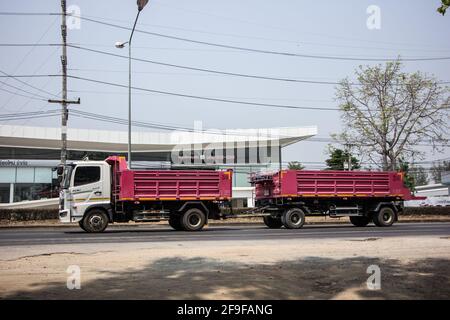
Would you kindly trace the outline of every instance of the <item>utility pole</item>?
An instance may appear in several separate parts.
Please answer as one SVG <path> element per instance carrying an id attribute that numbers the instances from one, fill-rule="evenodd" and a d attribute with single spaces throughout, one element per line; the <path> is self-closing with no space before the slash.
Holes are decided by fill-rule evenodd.
<path id="1" fill-rule="evenodd" d="M 64 167 L 66 165 L 67 155 L 67 131 L 68 111 L 67 104 L 80 104 L 80 98 L 76 101 L 68 101 L 67 98 L 67 32 L 66 19 L 67 15 L 66 8 L 66 0 L 61 0 L 62 18 L 61 30 L 62 40 L 62 54 L 61 58 L 62 70 L 62 100 L 48 100 L 49 103 L 60 103 L 62 107 L 61 124 L 61 139 L 62 143 L 61 150 L 61 163 Z"/>

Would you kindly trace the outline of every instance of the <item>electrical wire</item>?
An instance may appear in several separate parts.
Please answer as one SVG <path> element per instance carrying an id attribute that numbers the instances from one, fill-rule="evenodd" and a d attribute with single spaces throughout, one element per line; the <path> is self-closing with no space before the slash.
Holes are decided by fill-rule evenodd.
<path id="1" fill-rule="evenodd" d="M 38 100 L 46 100 L 47 98 L 47 97 L 36 94 L 26 90 L 24 90 L 18 87 L 14 86 L 2 81 L 0 81 L 0 83 L 4 85 L 15 89 L 22 92 L 30 94 L 30 95 L 35 97 L 34 98 L 35 100 L 37 96 L 38 97 L 41 98 Z M 33 99 L 31 96 L 30 98 Z M 1 87 L 0 89 L 2 89 Z"/>
<path id="2" fill-rule="evenodd" d="M 159 33 L 135 29 L 135 32 L 141 33 L 153 36 L 165 38 L 180 41 L 204 45 L 237 50 L 254 53 L 258 53 L 283 56 L 305 58 L 325 60 L 346 61 L 376 61 L 380 62 L 397 60 L 399 57 L 385 58 L 386 57 L 378 58 L 350 57 L 338 56 L 313 55 L 269 50 L 258 49 L 224 44 L 210 42 L 175 36 Z M 71 16 L 77 18 L 90 22 L 116 28 L 130 31 L 132 28 L 123 26 L 94 19 L 83 16 L 76 15 L 68 13 L 67 16 Z M 435 61 L 450 60 L 450 56 L 443 56 L 441 57 L 418 57 L 413 58 L 409 57 L 403 58 L 400 60 L 409 62 L 418 61 Z M 47 15 L 51 16 L 56 15 L 61 15 L 61 13 L 33 13 L 11 12 L 0 12 L 0 15 Z"/>
<path id="3" fill-rule="evenodd" d="M 21 94 L 16 92 L 10 91 L 6 89 L 2 88 L 0 88 L 0 90 L 8 93 L 14 95 L 26 98 L 31 99 L 42 101 L 45 99 L 38 98 L 34 96 L 30 96 Z M 0 81 L 0 83 L 4 83 L 2 82 Z"/>
<path id="4" fill-rule="evenodd" d="M 131 59 L 134 61 L 142 62 L 169 67 L 210 73 L 223 75 L 257 79 L 278 81 L 300 83 L 318 84 L 331 85 L 338 85 L 340 82 L 322 81 L 318 81 L 297 79 L 276 77 L 257 75 L 239 73 L 222 71 L 218 70 L 194 67 L 187 66 L 183 65 L 174 64 L 151 60 L 139 58 L 132 57 Z M 106 55 L 117 57 L 125 59 L 129 59 L 129 57 L 127 56 L 99 50 L 73 45 L 68 45 L 69 47 L 85 51 Z M 351 85 L 355 85 L 353 82 Z"/>
<path id="5" fill-rule="evenodd" d="M 272 104 L 251 102 L 234 100 L 214 98 L 207 97 L 194 95 L 171 92 L 151 89 L 131 86 L 131 88 L 135 90 L 142 91 L 151 92 L 166 95 L 195 99 L 202 100 L 219 102 L 233 104 L 240 104 L 244 105 L 264 107 L 279 108 L 292 109 L 305 110 L 328 111 L 339 111 L 340 109 L 336 108 L 314 107 L 303 107 L 290 105 L 286 105 Z M 126 85 L 104 81 L 87 78 L 78 76 L 68 75 L 69 78 L 95 83 L 118 87 L 125 88 L 129 87 Z"/>

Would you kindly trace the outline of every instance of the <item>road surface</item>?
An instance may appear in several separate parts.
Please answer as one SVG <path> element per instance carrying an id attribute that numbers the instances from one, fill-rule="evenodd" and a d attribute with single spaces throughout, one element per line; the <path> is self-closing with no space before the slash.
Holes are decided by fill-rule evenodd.
<path id="1" fill-rule="evenodd" d="M 348 224 L 330 225 L 307 225 L 300 230 L 268 229 L 261 224 L 249 225 L 212 225 L 201 232 L 177 232 L 164 225 L 111 226 L 103 234 L 88 234 L 72 227 L 33 228 L 0 228 L 0 299 L 376 299 L 450 299 L 450 222 L 432 223 L 400 223 L 388 228 L 370 227 L 360 228 Z M 381 270 L 381 287 L 375 291 L 368 288 L 367 281 L 373 268 Z M 74 266 L 79 271 L 81 287 L 74 291 L 66 286 Z"/>
<path id="2" fill-rule="evenodd" d="M 0 229 L 0 246 L 35 245 L 98 243 L 158 242 L 185 241 L 259 240 L 316 239 L 339 239 L 368 237 L 373 238 L 416 236 L 450 236 L 450 222 L 444 223 L 399 223 L 387 228 L 381 228 L 373 226 L 362 227 L 355 227 L 351 225 L 307 225 L 298 230 L 276 229 L 269 229 L 262 225 L 244 225 L 210 226 L 199 232 L 185 232 L 172 230 L 169 226 L 157 225 L 115 226 L 111 225 L 103 234 L 88 234 L 77 227 L 71 228 L 64 227 L 42 228 L 24 228 Z"/>

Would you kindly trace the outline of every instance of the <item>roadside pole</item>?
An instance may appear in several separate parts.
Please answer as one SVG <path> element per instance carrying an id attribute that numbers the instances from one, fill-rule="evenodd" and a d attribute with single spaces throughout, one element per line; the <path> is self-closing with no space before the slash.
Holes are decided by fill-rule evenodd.
<path id="1" fill-rule="evenodd" d="M 48 102 L 51 103 L 57 103 L 61 104 L 62 108 L 61 123 L 61 163 L 64 167 L 66 165 L 67 155 L 67 132 L 68 110 L 68 104 L 80 104 L 80 99 L 73 101 L 68 101 L 67 98 L 67 32 L 66 19 L 67 15 L 66 8 L 66 0 L 61 0 L 62 18 L 61 30 L 62 40 L 62 53 L 61 57 L 62 73 L 62 100 L 55 100 L 49 99 Z"/>

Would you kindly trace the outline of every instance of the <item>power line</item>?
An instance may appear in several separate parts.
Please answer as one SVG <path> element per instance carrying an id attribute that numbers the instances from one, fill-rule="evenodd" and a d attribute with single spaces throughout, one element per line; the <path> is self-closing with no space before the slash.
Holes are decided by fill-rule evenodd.
<path id="1" fill-rule="evenodd" d="M 60 110 L 50 110 L 46 111 L 28 112 L 21 113 L 1 114 L 0 117 L 0 121 L 7 121 L 16 120 L 31 119 L 44 118 L 49 117 L 58 116 L 62 113 L 61 112 Z"/>
<path id="2" fill-rule="evenodd" d="M 140 58 L 132 57 L 131 59 L 135 61 L 142 62 L 169 67 L 182 69 L 203 72 L 222 75 L 257 79 L 264 80 L 280 81 L 284 82 L 299 83 L 315 84 L 326 85 L 338 85 L 341 83 L 338 81 L 327 81 L 311 80 L 297 79 L 281 77 L 275 77 L 258 75 L 230 72 L 218 70 L 181 65 Z M 106 55 L 125 59 L 129 59 L 129 57 L 124 55 L 117 54 L 105 51 L 88 48 L 72 44 L 68 44 L 67 46 L 75 49 Z M 450 81 L 441 81 L 437 84 L 450 84 Z M 351 82 L 348 84 L 355 86 L 362 85 L 358 83 Z"/>
<path id="3" fill-rule="evenodd" d="M 265 80 L 270 80 L 288 82 L 306 83 L 315 84 L 336 85 L 340 82 L 320 81 L 306 80 L 285 78 L 264 76 L 248 74 L 229 72 L 217 70 L 186 66 L 168 63 L 145 59 L 132 57 L 131 60 L 142 62 L 154 64 L 163 66 L 176 68 L 197 71 L 205 72 L 223 75 L 229 76 L 233 76 L 258 79 Z M 72 45 L 68 45 L 69 47 L 90 52 L 107 55 L 127 59 L 129 59 L 129 57 L 122 55 L 99 50 L 93 49 Z M 352 82 L 351 85 L 355 85 Z"/>
<path id="4" fill-rule="evenodd" d="M 288 101 L 295 101 L 316 102 L 314 103 L 323 102 L 334 102 L 333 100 L 317 99 L 312 99 L 290 98 L 283 98 L 261 97 L 246 97 L 238 96 L 240 97 L 232 96 L 216 96 L 217 98 L 234 99 L 255 100 Z M 101 94 L 105 94 L 109 95 L 114 94 L 118 94 L 123 95 L 128 93 L 121 91 L 110 91 L 90 90 L 68 90 L 68 92 L 75 93 Z M 157 95 L 154 93 L 146 93 L 140 92 L 142 93 L 135 93 L 135 95 L 146 95 L 144 96 Z"/>
<path id="5" fill-rule="evenodd" d="M 169 39 L 192 43 L 217 47 L 237 50 L 249 52 L 284 56 L 325 60 L 356 61 L 390 61 L 397 60 L 399 57 L 391 58 L 371 58 L 355 57 L 333 56 L 317 55 L 301 54 L 297 53 L 266 50 L 223 44 L 180 37 L 153 32 L 135 29 L 136 32 Z M 75 17 L 83 20 L 107 26 L 130 31 L 131 28 L 86 17 L 72 14 L 66 14 L 69 16 Z M 409 62 L 416 61 L 431 61 L 450 60 L 450 56 L 439 57 L 403 58 L 400 60 Z M 31 13 L 9 12 L 0 12 L 0 15 L 62 15 L 58 13 Z"/>
<path id="6" fill-rule="evenodd" d="M 360 46 L 352 45 L 353 46 L 339 44 L 321 43 L 306 41 L 300 41 L 281 39 L 268 38 L 264 37 L 225 33 L 214 32 L 201 30 L 189 29 L 187 28 L 153 24 L 139 23 L 140 25 L 145 26 L 177 30 L 212 35 L 216 35 L 228 37 L 232 37 L 244 39 L 250 39 L 264 41 L 281 42 L 299 45 L 307 45 L 318 46 L 335 47 L 355 49 L 384 50 L 399 50 L 397 49 L 389 48 Z M 402 50 L 413 51 L 430 52 L 446 52 L 450 51 L 450 49 L 426 49 L 422 48 L 424 44 L 420 44 L 421 49 L 415 48 L 414 49 L 408 48 L 399 49 Z M 83 16 L 90 18 L 100 19 L 104 21 L 129 22 L 126 20 L 116 19 L 87 15 L 84 14 Z M 178 48 L 176 49 L 182 50 L 186 50 Z M 375 43 L 377 41 L 371 41 Z M 393 42 L 388 44 L 394 44 Z"/>
<path id="7" fill-rule="evenodd" d="M 312 55 L 266 50 L 256 49 L 237 46 L 202 41 L 158 33 L 134 29 L 138 32 L 154 36 L 198 44 L 218 47 L 239 50 L 256 53 L 260 53 L 293 57 L 307 58 L 331 60 L 360 61 L 392 61 L 398 58 L 367 58 L 349 57 L 327 56 Z M 126 30 L 131 30 L 131 28 L 97 20 L 81 16 L 70 15 L 90 22 Z M 413 58 L 402 58 L 401 61 L 427 61 L 450 60 L 450 57 L 435 57 Z"/>
<path id="8" fill-rule="evenodd" d="M 13 71 L 13 73 L 16 73 L 28 57 L 33 51 L 39 43 L 47 34 L 53 26 L 57 20 L 57 16 L 54 20 L 47 28 L 44 32 L 34 44 L 31 49 L 30 49 L 16 66 Z M 5 108 L 6 105 L 10 102 L 13 97 L 12 95 L 0 108 L 0 110 Z M 39 69 L 38 69 L 34 72 L 36 73 Z M 17 82 L 18 80 L 14 78 Z M 43 66 L 41 64 L 41 66 L 39 68 Z"/>
<path id="9" fill-rule="evenodd" d="M 48 95 L 56 97 L 56 95 L 52 93 L 42 89 L 34 86 L 28 83 L 21 80 L 16 76 L 8 74 L 1 70 L 0 69 L 0 73 L 2 73 L 5 77 L 14 79 L 22 84 L 39 91 Z M 19 89 L 17 90 L 21 90 L 23 89 Z"/>
<path id="10" fill-rule="evenodd" d="M 135 61 L 176 68 L 195 71 L 211 73 L 216 74 L 229 76 L 233 76 L 266 80 L 289 82 L 300 83 L 314 84 L 327 85 L 338 85 L 341 83 L 338 81 L 325 81 L 311 80 L 297 79 L 281 77 L 274 77 L 258 75 L 240 73 L 223 71 L 211 69 L 195 67 L 162 62 L 158 61 L 132 57 L 131 59 Z M 125 59 L 129 59 L 129 57 L 127 56 L 90 48 L 82 47 L 78 45 L 68 44 L 67 46 L 72 48 L 86 51 Z M 437 84 L 450 84 L 450 81 L 441 81 Z M 359 86 L 359 83 L 350 82 L 349 85 Z M 0 44 L 0 46 L 9 46 L 9 44 Z M 18 44 L 19 45 L 25 46 L 28 44 Z M 59 45 L 57 44 L 47 44 L 50 45 Z"/>
<path id="11" fill-rule="evenodd" d="M 25 90 L 23 90 L 19 88 L 12 85 L 10 85 L 2 81 L 0 81 L 0 83 L 4 85 L 29 94 L 32 96 L 29 96 L 17 93 L 17 92 L 10 91 L 6 89 L 2 88 L 0 88 L 0 90 L 7 92 L 13 95 L 19 96 L 31 99 L 39 100 L 44 101 L 46 100 L 46 98 L 42 96 L 36 95 L 35 94 Z"/>
<path id="12" fill-rule="evenodd" d="M 0 78 L 38 78 L 55 77 L 60 77 L 63 75 L 59 74 L 26 74 L 22 75 L 0 75 Z"/>
<path id="13" fill-rule="evenodd" d="M 225 103 L 246 105 L 264 107 L 280 108 L 293 109 L 306 110 L 327 111 L 339 111 L 340 109 L 336 108 L 314 107 L 304 107 L 289 105 L 270 104 L 264 103 L 249 102 L 243 101 L 224 99 L 205 97 L 201 96 L 178 93 L 144 88 L 136 87 L 132 87 L 132 89 L 136 90 L 156 93 L 166 95 L 195 99 L 210 101 L 220 102 Z M 128 88 L 128 86 L 116 83 L 86 78 L 77 76 L 69 75 L 68 77 L 79 80 L 95 83 L 113 86 L 117 87 Z"/>
<path id="14" fill-rule="evenodd" d="M 58 113 L 62 112 L 58 109 L 54 109 L 56 110 L 37 111 L 28 112 L 24 112 L 18 113 L 19 112 L 14 113 L 4 114 L 0 114 L 0 118 L 11 117 L 21 116 L 25 116 L 29 115 L 29 116 L 46 114 L 51 113 Z"/>

